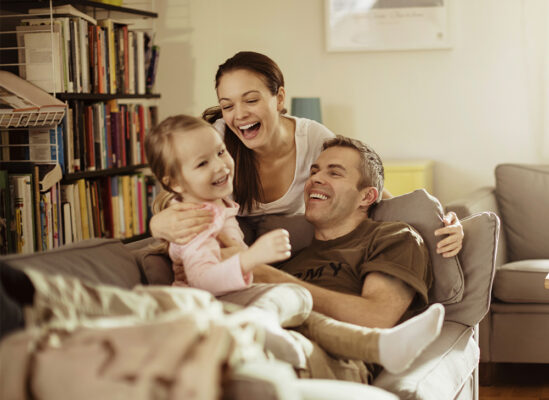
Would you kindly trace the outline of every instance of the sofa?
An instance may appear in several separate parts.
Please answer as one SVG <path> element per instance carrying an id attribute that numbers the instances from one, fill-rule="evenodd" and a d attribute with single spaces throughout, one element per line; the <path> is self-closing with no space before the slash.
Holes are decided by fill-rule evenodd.
<path id="1" fill-rule="evenodd" d="M 257 366 L 244 364 L 240 371 L 228 371 L 228 379 L 240 382 L 223 394 L 223 398 L 247 399 L 252 398 L 277 399 L 331 399 L 336 398 L 355 399 L 478 399 L 478 376 L 479 350 L 477 338 L 477 324 L 487 313 L 490 305 L 499 227 L 499 218 L 493 212 L 483 212 L 462 219 L 465 237 L 459 257 L 445 259 L 436 254 L 434 229 L 442 225 L 443 208 L 438 201 L 422 189 L 406 195 L 383 201 L 372 211 L 371 218 L 378 220 L 400 220 L 409 223 L 422 234 L 429 248 L 433 266 L 434 283 L 429 293 L 430 301 L 444 304 L 446 312 L 441 334 L 416 360 L 408 370 L 397 375 L 383 371 L 374 379 L 373 386 L 325 379 L 296 379 L 295 371 L 277 367 L 262 375 Z M 170 263 L 166 257 L 151 250 L 152 238 L 124 245 L 118 240 L 94 239 L 70 245 L 41 254 L 3 256 L 0 261 L 15 268 L 34 269 L 53 274 L 68 274 L 86 282 L 130 289 L 138 285 L 169 285 L 173 279 Z M 247 237 L 251 238 L 275 227 L 285 227 L 290 233 L 293 250 L 297 251 L 311 241 L 312 228 L 302 217 L 266 216 L 242 224 Z M 6 341 L 22 333 L 17 333 L 0 342 L 0 387 L 4 387 L 18 379 L 28 387 L 33 387 L 28 378 L 17 377 L 8 364 L 14 356 L 12 347 L 5 345 Z"/>
<path id="2" fill-rule="evenodd" d="M 499 215 L 501 223 L 496 261 L 496 273 L 493 288 L 493 298 L 489 312 L 480 324 L 480 360 L 487 372 L 485 378 L 489 384 L 496 363 L 549 363 L 549 347 L 547 341 L 549 334 L 549 290 L 544 288 L 544 280 L 549 271 L 549 165 L 502 164 L 495 167 L 495 187 L 486 187 L 477 190 L 463 199 L 457 200 L 448 205 L 447 209 L 455 212 L 461 218 L 480 212 L 489 211 Z"/>

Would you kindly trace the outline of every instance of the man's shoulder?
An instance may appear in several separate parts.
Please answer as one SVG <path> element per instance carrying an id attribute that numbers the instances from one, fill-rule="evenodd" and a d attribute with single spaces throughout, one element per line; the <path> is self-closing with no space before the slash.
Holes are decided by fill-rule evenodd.
<path id="1" fill-rule="evenodd" d="M 408 241 L 412 240 L 418 243 L 419 245 L 423 245 L 424 241 L 418 231 L 409 224 L 401 221 L 376 221 L 369 219 L 357 228 L 361 230 L 357 233 L 366 236 L 371 236 L 375 241 L 386 240 L 393 240 Z"/>

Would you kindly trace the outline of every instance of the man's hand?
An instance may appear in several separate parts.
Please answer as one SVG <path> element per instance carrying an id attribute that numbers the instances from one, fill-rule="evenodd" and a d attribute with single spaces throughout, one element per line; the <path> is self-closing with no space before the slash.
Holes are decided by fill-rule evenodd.
<path id="1" fill-rule="evenodd" d="M 291 247 L 289 239 L 289 233 L 283 229 L 276 229 L 265 234 L 258 238 L 252 246 L 247 250 L 243 251 L 240 257 L 241 266 L 244 273 L 250 272 L 255 267 L 260 264 L 265 264 L 285 260 L 291 256 Z"/>
<path id="2" fill-rule="evenodd" d="M 461 249 L 464 235 L 463 228 L 457 216 L 454 212 L 450 212 L 444 216 L 443 221 L 445 227 L 435 230 L 435 236 L 448 235 L 448 236 L 437 243 L 437 253 L 446 258 L 452 257 L 458 254 Z"/>
<path id="3" fill-rule="evenodd" d="M 153 237 L 162 239 L 182 245 L 186 244 L 190 241 L 199 233 L 205 230 L 213 220 L 213 215 L 211 211 L 201 208 L 201 205 L 190 203 L 174 203 L 167 208 L 156 214 L 151 218 L 150 225 L 151 233 Z"/>

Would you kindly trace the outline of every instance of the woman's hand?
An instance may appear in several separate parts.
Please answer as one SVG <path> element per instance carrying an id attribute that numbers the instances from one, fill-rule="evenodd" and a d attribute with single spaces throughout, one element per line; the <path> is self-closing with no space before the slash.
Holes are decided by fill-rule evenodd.
<path id="1" fill-rule="evenodd" d="M 457 216 L 453 211 L 445 215 L 443 219 L 444 227 L 436 230 L 434 236 L 449 235 L 437 243 L 437 253 L 446 258 L 452 257 L 458 254 L 461 249 L 464 235 L 463 228 Z"/>
<path id="2" fill-rule="evenodd" d="M 150 226 L 150 230 L 153 237 L 164 239 L 168 241 L 183 245 L 187 243 L 191 240 L 199 233 L 206 229 L 213 220 L 213 215 L 211 211 L 204 209 L 200 205 L 189 203 L 175 203 L 151 217 Z"/>

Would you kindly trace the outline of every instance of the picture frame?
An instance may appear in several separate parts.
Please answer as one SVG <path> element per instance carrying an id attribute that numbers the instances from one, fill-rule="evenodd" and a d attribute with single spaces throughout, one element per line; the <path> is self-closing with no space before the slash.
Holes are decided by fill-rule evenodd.
<path id="1" fill-rule="evenodd" d="M 449 4 L 451 0 L 325 0 L 325 17 L 326 51 L 331 52 L 421 50 L 425 49 L 451 49 L 449 22 Z"/>

